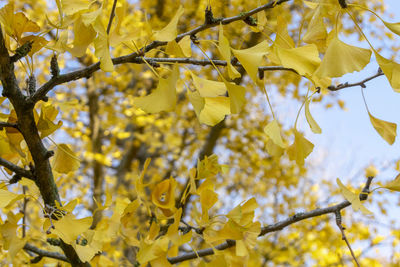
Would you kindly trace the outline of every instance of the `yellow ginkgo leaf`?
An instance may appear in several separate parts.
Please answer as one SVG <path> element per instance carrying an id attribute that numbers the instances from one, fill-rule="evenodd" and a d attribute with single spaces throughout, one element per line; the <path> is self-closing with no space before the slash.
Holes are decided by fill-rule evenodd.
<path id="1" fill-rule="evenodd" d="M 168 42 L 167 47 L 166 45 L 165 53 L 171 56 L 178 57 L 176 58 L 185 57 L 181 48 L 175 40 L 171 40 L 173 41 Z"/>
<path id="2" fill-rule="evenodd" d="M 390 23 L 382 20 L 382 21 L 387 28 L 394 33 L 400 36 L 400 22 L 394 23 Z"/>
<path id="3" fill-rule="evenodd" d="M 193 83 L 195 87 L 199 93 L 201 97 L 212 97 L 221 96 L 225 95 L 225 94 L 227 90 L 226 85 L 224 82 L 219 82 L 205 79 L 197 76 L 191 72 L 190 73 L 193 79 Z"/>
<path id="4" fill-rule="evenodd" d="M 321 77 L 340 77 L 345 74 L 350 73 L 361 70 L 369 63 L 371 55 L 371 51 L 368 49 L 361 48 L 349 45 L 341 41 L 335 36 L 330 42 L 324 57 L 319 67 L 316 71 L 315 75 Z"/>
<path id="5" fill-rule="evenodd" d="M 400 64 L 397 63 L 391 60 L 389 60 L 383 57 L 378 53 L 374 51 L 375 56 L 378 63 L 381 69 L 387 78 L 391 86 L 396 92 L 400 92 Z"/>
<path id="6" fill-rule="evenodd" d="M 153 204 L 157 206 L 162 211 L 165 216 L 170 216 L 174 213 L 175 207 L 175 191 L 177 184 L 176 180 L 174 178 L 170 177 L 170 179 L 162 181 L 155 186 L 152 191 L 151 198 Z"/>
<path id="7" fill-rule="evenodd" d="M 95 22 L 97 19 L 102 13 L 102 9 L 100 8 L 91 12 L 86 12 L 80 15 L 80 18 L 85 26 L 90 26 L 88 25 L 93 24 L 94 28 L 95 26 Z M 103 35 L 105 33 L 105 29 L 97 29 L 96 31 L 99 32 L 99 30 L 103 31 L 104 30 L 104 31 Z"/>
<path id="8" fill-rule="evenodd" d="M 264 127 L 264 131 L 265 133 L 274 143 L 275 144 L 282 148 L 285 148 L 285 146 L 282 139 L 280 131 L 280 128 L 277 121 L 275 120 L 274 120 L 270 122 Z"/>
<path id="9" fill-rule="evenodd" d="M 191 55 L 191 41 L 189 36 L 186 36 L 182 38 L 178 43 L 174 40 L 171 41 L 167 44 L 165 52 L 170 55 L 172 55 L 176 57 L 190 57 Z"/>
<path id="10" fill-rule="evenodd" d="M 337 183 L 340 189 L 341 194 L 343 195 L 346 200 L 350 202 L 354 211 L 362 210 L 361 211 L 362 213 L 366 215 L 371 214 L 373 213 L 370 211 L 362 205 L 358 194 L 354 193 L 345 187 L 338 177 L 337 179 Z"/>
<path id="11" fill-rule="evenodd" d="M 0 21 L 5 30 L 8 35 L 13 36 L 14 34 L 14 3 L 15 2 L 11 1 L 9 3 L 2 8 L 0 10 Z"/>
<path id="12" fill-rule="evenodd" d="M 323 131 L 321 129 L 312 116 L 309 109 L 309 105 L 311 98 L 307 98 L 305 102 L 305 115 L 308 123 L 310 127 L 313 132 L 314 133 L 319 134 Z"/>
<path id="13" fill-rule="evenodd" d="M 68 40 L 68 31 L 61 31 L 59 34 L 59 38 L 50 46 L 48 47 L 51 49 L 58 52 L 63 53 L 66 51 L 68 51 L 70 49 L 67 44 Z"/>
<path id="14" fill-rule="evenodd" d="M 8 250 L 8 256 L 11 258 L 15 258 L 17 254 L 24 246 L 29 237 L 27 236 L 24 238 L 19 238 L 18 229 L 21 225 L 18 225 L 18 221 L 24 216 L 20 213 L 14 214 L 10 211 L 7 215 L 7 220 L 1 225 L 0 230 L 0 234 L 2 241 L 4 250 Z"/>
<path id="15" fill-rule="evenodd" d="M 40 27 L 34 22 L 30 20 L 26 17 L 24 13 L 20 12 L 19 12 L 15 14 L 14 19 L 14 28 L 13 26 L 14 33 L 17 38 L 20 38 L 23 33 L 28 32 L 36 32 L 40 31 Z"/>
<path id="16" fill-rule="evenodd" d="M 160 78 L 157 88 L 150 94 L 146 96 L 142 97 L 138 97 L 134 98 L 134 105 L 147 113 L 157 113 L 163 111 L 171 111 L 175 109 L 176 103 L 176 84 L 179 74 L 179 67 L 175 64 L 169 77 L 167 78 Z"/>
<path id="17" fill-rule="evenodd" d="M 283 154 L 284 150 L 283 148 L 277 145 L 273 142 L 271 138 L 269 138 L 265 146 L 266 150 L 268 153 L 270 155 L 274 157 L 279 157 Z"/>
<path id="18" fill-rule="evenodd" d="M 57 124 L 53 123 L 53 120 L 55 120 L 58 113 L 58 110 L 52 105 L 48 104 L 44 104 L 41 109 L 41 111 L 39 119 L 37 123 L 37 127 L 40 133 L 40 137 L 43 138 L 51 134 L 61 127 L 63 123 L 59 120 Z"/>
<path id="19" fill-rule="evenodd" d="M 56 149 L 55 154 L 53 158 L 52 165 L 53 169 L 59 173 L 68 173 L 72 171 L 76 171 L 79 168 L 80 164 L 79 158 L 76 157 L 75 153 L 71 150 L 67 144 L 59 144 Z"/>
<path id="20" fill-rule="evenodd" d="M 191 46 L 191 41 L 190 36 L 186 35 L 188 36 L 184 36 L 178 43 L 178 44 L 181 49 L 184 56 L 185 57 L 190 57 L 192 55 Z"/>
<path id="21" fill-rule="evenodd" d="M 159 31 L 155 32 L 153 38 L 158 41 L 163 41 L 167 42 L 171 41 L 177 37 L 177 26 L 179 18 L 183 15 L 184 11 L 184 9 L 181 5 L 175 15 L 169 23 L 169 24 Z"/>
<path id="22" fill-rule="evenodd" d="M 239 50 L 232 49 L 232 52 L 242 65 L 250 77 L 254 82 L 259 83 L 260 81 L 258 78 L 258 67 L 261 66 L 264 55 L 268 53 L 270 49 L 267 41 L 266 40 L 252 47 L 247 49 Z"/>
<path id="23" fill-rule="evenodd" d="M 14 14 L 14 3 L 12 2 L 0 9 L 0 21 L 4 27 L 7 34 L 19 40 L 21 39 L 21 35 L 26 32 L 36 32 L 40 31 L 40 27 L 34 22 L 30 20 L 26 17 L 24 13 L 20 12 Z"/>
<path id="24" fill-rule="evenodd" d="M 203 108 L 200 113 L 199 120 L 202 123 L 206 124 L 210 126 L 213 126 L 217 124 L 222 121 L 225 117 L 225 116 L 230 114 L 230 101 L 228 97 L 224 97 L 220 96 L 222 97 L 208 97 L 204 98 L 205 103 Z"/>
<path id="25" fill-rule="evenodd" d="M 257 202 L 255 198 L 251 198 L 244 203 L 237 206 L 229 212 L 226 216 L 233 221 L 239 225 L 243 227 L 248 227 L 253 221 L 255 209 L 259 207 Z"/>
<path id="26" fill-rule="evenodd" d="M 87 48 L 93 41 L 96 36 L 96 33 L 92 26 L 93 25 L 85 25 L 82 20 L 82 17 L 78 17 L 80 18 L 75 21 L 73 29 L 74 31 L 74 37 L 73 46 L 69 51 L 73 56 L 77 57 L 81 57 L 85 55 L 86 53 Z"/>
<path id="27" fill-rule="evenodd" d="M 32 42 L 32 47 L 29 53 L 27 54 L 30 56 L 32 56 L 41 49 L 48 44 L 48 42 L 45 38 L 41 36 L 30 35 L 22 38 L 21 39 L 21 44 L 24 44 L 29 41 L 30 42 Z"/>
<path id="28" fill-rule="evenodd" d="M 277 21 L 276 38 L 274 42 L 274 46 L 276 46 L 289 49 L 295 47 L 294 41 L 293 40 L 288 32 L 287 27 L 287 22 L 285 18 L 285 16 L 277 16 Z"/>
<path id="29" fill-rule="evenodd" d="M 202 223 L 207 223 L 209 220 L 209 214 L 208 212 L 211 207 L 218 201 L 218 194 L 213 191 L 215 190 L 211 190 L 207 189 L 206 190 L 202 190 L 200 194 L 200 201 L 202 209 Z"/>
<path id="30" fill-rule="evenodd" d="M 112 61 L 110 52 L 109 47 L 109 41 L 108 36 L 101 35 L 99 34 L 94 40 L 95 54 L 100 60 L 100 67 L 103 71 L 107 72 L 111 72 L 114 70 L 114 66 Z"/>
<path id="31" fill-rule="evenodd" d="M 231 46 L 230 48 L 229 40 L 224 36 L 222 23 L 219 28 L 219 42 L 218 49 L 222 57 L 227 63 L 228 74 L 231 79 L 239 78 L 241 76 L 239 72 L 232 66 L 231 61 Z"/>
<path id="32" fill-rule="evenodd" d="M 375 129 L 383 139 L 391 145 L 394 143 L 396 137 L 396 133 L 397 125 L 394 123 L 389 122 L 382 120 L 379 119 L 373 116 L 368 112 L 370 119 L 370 120 L 372 124 Z"/>
<path id="33" fill-rule="evenodd" d="M 300 47 L 287 49 L 276 46 L 276 51 L 282 65 L 287 68 L 291 68 L 296 70 L 300 75 L 304 75 L 311 76 L 321 63 L 317 46 L 315 44 L 311 44 Z"/>
<path id="34" fill-rule="evenodd" d="M 88 262 L 98 253 L 102 251 L 96 247 L 94 247 L 90 245 L 84 245 L 84 246 L 76 244 L 73 244 L 73 246 L 79 258 L 83 263 Z"/>
<path id="35" fill-rule="evenodd" d="M 62 11 L 67 15 L 72 15 L 80 11 L 88 9 L 91 3 L 89 2 L 91 1 L 83 0 L 63 0 L 61 1 L 62 5 Z"/>
<path id="36" fill-rule="evenodd" d="M 204 108 L 205 102 L 204 98 L 200 96 L 200 94 L 197 90 L 193 92 L 189 90 L 187 90 L 189 100 L 193 107 L 197 117 L 200 118 L 200 114 L 203 108 Z"/>
<path id="37" fill-rule="evenodd" d="M 288 151 L 289 159 L 291 160 L 295 160 L 298 165 L 304 165 L 304 161 L 307 156 L 313 151 L 314 145 L 303 136 L 303 134 L 295 130 L 295 139 L 293 144 L 289 147 L 287 153 Z"/>
<path id="38" fill-rule="evenodd" d="M 24 197 L 24 195 L 21 195 L 13 193 L 7 190 L 1 189 L 0 190 L 0 209 L 1 209 L 14 202 L 15 201 Z"/>
<path id="39" fill-rule="evenodd" d="M 233 114 L 238 114 L 241 110 L 243 106 L 245 103 L 245 89 L 244 87 L 231 82 L 224 81 L 225 84 L 228 90 L 229 97 L 230 101 L 230 113 Z"/>
<path id="40" fill-rule="evenodd" d="M 393 191 L 400 191 L 400 174 L 396 176 L 394 180 L 388 183 L 384 186 L 383 187 Z"/>
<path id="41" fill-rule="evenodd" d="M 218 156 L 214 154 L 213 154 L 209 156 L 205 156 L 203 160 L 198 160 L 197 163 L 197 175 L 196 179 L 207 179 L 216 175 L 220 172 L 222 171 L 222 167 L 219 163 L 218 160 Z M 200 187 L 204 188 L 203 186 Z M 214 187 L 210 188 L 213 189 Z"/>
<path id="42" fill-rule="evenodd" d="M 92 223 L 93 217 L 88 217 L 81 219 L 76 219 L 74 215 L 68 214 L 59 220 L 53 220 L 53 224 L 55 228 L 52 232 L 61 238 L 65 243 L 72 244 L 76 243 L 76 240 L 79 235 L 88 230 Z"/>
<path id="43" fill-rule="evenodd" d="M 327 33 L 325 25 L 322 17 L 320 13 L 320 9 L 317 9 L 314 13 L 308 25 L 307 31 L 303 37 L 303 41 L 307 43 L 314 43 L 319 47 L 324 47 L 326 43 Z"/>

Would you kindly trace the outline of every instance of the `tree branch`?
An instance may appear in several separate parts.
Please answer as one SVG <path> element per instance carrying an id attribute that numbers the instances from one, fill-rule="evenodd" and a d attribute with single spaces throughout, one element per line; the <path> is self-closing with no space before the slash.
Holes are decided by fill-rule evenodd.
<path id="1" fill-rule="evenodd" d="M 53 77 L 39 88 L 28 100 L 29 104 L 33 105 L 37 102 L 45 97 L 47 93 L 51 90 L 56 86 L 64 83 L 76 80 L 86 77 L 90 77 L 92 74 L 100 69 L 100 61 L 85 68 L 55 77 Z M 177 42 L 186 36 L 192 36 L 200 32 L 213 27 L 217 26 L 221 23 L 224 25 L 231 23 L 235 21 L 246 19 L 248 17 L 264 10 L 269 9 L 281 4 L 291 0 L 274 0 L 269 3 L 256 8 L 248 12 L 235 16 L 227 18 L 221 19 L 218 23 L 208 24 L 204 24 L 193 29 L 187 32 L 181 34 L 177 36 L 176 40 Z M 112 59 L 113 64 L 116 65 L 132 62 L 138 57 L 153 49 L 167 44 L 167 42 L 153 41 L 153 42 L 141 49 L 140 53 L 135 52 L 128 55 L 115 58 Z"/>
<path id="2" fill-rule="evenodd" d="M 297 213 L 290 217 L 284 220 L 271 225 L 266 226 L 262 228 L 259 237 L 266 235 L 268 233 L 277 231 L 281 230 L 290 225 L 303 220 L 331 213 L 335 214 L 337 212 L 351 205 L 351 203 L 347 200 L 335 205 L 330 207 L 317 209 L 307 212 L 303 212 Z M 173 264 L 201 257 L 212 255 L 214 254 L 214 250 L 210 248 L 194 251 L 181 255 L 174 257 L 168 258 L 168 261 Z M 373 177 L 368 177 L 366 184 L 359 196 L 360 200 L 366 200 L 368 196 L 369 190 Z M 236 242 L 233 240 L 228 240 L 214 247 L 218 250 L 223 250 L 235 246 Z"/>
<path id="3" fill-rule="evenodd" d="M 24 169 L 6 160 L 7 159 L 0 158 L 0 165 L 3 166 L 12 171 L 19 176 L 28 178 L 32 180 L 35 180 L 35 178 L 31 171 L 27 170 Z"/>
<path id="4" fill-rule="evenodd" d="M 377 73 L 359 82 L 355 83 L 348 83 L 340 84 L 336 86 L 332 85 L 327 87 L 328 90 L 333 91 L 337 91 L 342 89 L 351 87 L 360 86 L 363 88 L 367 88 L 366 87 L 365 83 L 376 78 L 381 76 L 385 74 L 379 69 Z"/>
<path id="5" fill-rule="evenodd" d="M 24 247 L 24 250 L 30 251 L 42 257 L 46 257 L 55 259 L 60 260 L 65 262 L 69 262 L 69 261 L 66 256 L 62 254 L 57 252 L 53 252 L 40 249 L 32 245 L 27 243 Z"/>
<path id="6" fill-rule="evenodd" d="M 18 130 L 18 125 L 15 123 L 4 122 L 0 122 L 0 130 L 1 130 L 6 127 L 14 128 Z"/>
<path id="7" fill-rule="evenodd" d="M 110 15 L 109 22 L 107 28 L 107 34 L 109 34 L 111 29 L 112 22 L 114 18 L 115 14 L 116 4 L 117 6 L 117 0 L 114 0 L 112 8 Z"/>

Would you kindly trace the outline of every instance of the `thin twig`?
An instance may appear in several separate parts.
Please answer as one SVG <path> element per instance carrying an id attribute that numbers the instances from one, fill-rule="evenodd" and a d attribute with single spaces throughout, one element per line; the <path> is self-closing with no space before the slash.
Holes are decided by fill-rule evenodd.
<path id="1" fill-rule="evenodd" d="M 40 249 L 32 245 L 27 243 L 24 247 L 25 250 L 33 252 L 38 255 L 44 257 L 52 258 L 55 259 L 60 260 L 65 262 L 69 262 L 67 258 L 67 257 L 62 254 L 57 252 L 53 252 Z"/>
<path id="2" fill-rule="evenodd" d="M 29 200 L 27 197 L 24 197 L 23 202 L 22 212 L 23 216 L 22 221 L 22 237 L 25 238 L 26 234 L 26 221 L 27 217 L 26 210 L 27 204 Z M 28 188 L 26 187 L 28 186 L 23 186 L 23 194 L 25 195 Z"/>
<path id="3" fill-rule="evenodd" d="M 7 159 L 0 158 L 0 165 L 3 166 L 12 171 L 18 175 L 34 180 L 35 177 L 34 176 L 31 171 L 27 170 L 24 169 L 6 160 Z"/>
<path id="4" fill-rule="evenodd" d="M 14 128 L 18 130 L 18 125 L 15 123 L 4 122 L 0 122 L 0 130 L 3 128 L 7 127 Z"/>
<path id="5" fill-rule="evenodd" d="M 359 82 L 355 83 L 346 83 L 335 86 L 332 85 L 327 87 L 328 90 L 333 91 L 337 91 L 342 89 L 351 87 L 360 86 L 363 88 L 367 88 L 366 87 L 365 83 L 376 78 L 381 76 L 385 74 L 381 71 L 378 71 L 376 74 L 369 77 Z"/>
<path id="6" fill-rule="evenodd" d="M 110 16 L 109 21 L 107 28 L 107 34 L 111 33 L 110 32 L 111 27 L 113 19 L 115 15 L 115 11 L 117 3 L 118 0 L 114 0 Z"/>
<path id="7" fill-rule="evenodd" d="M 342 225 L 341 215 L 339 210 L 335 212 L 336 219 L 336 223 L 341 232 L 342 236 L 342 241 L 343 239 L 346 243 L 353 258 L 357 266 L 360 267 L 360 265 L 355 255 L 347 238 L 344 231 L 345 229 Z"/>

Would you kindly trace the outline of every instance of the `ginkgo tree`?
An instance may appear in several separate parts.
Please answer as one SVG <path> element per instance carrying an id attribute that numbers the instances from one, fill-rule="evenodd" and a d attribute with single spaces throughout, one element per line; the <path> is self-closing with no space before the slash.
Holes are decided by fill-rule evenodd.
<path id="1" fill-rule="evenodd" d="M 2 87 L 0 122 L 0 163 L 4 178 L 0 190 L 0 237 L 2 265 L 119 266 L 170 266 L 176 264 L 187 266 L 338 266 L 352 262 L 365 266 L 390 265 L 386 258 L 351 248 L 356 244 L 368 244 L 367 249 L 376 249 L 383 239 L 378 228 L 368 223 L 368 218 L 386 215 L 388 191 L 400 191 L 400 176 L 389 182 L 376 181 L 377 171 L 372 165 L 366 169 L 363 184 L 352 188 L 334 175 L 329 181 L 312 181 L 306 178 L 309 168 L 319 168 L 307 160 L 315 145 L 304 136 L 304 128 L 309 127 L 314 134 L 323 134 L 309 107 L 329 101 L 344 104 L 334 96 L 351 87 L 366 88 L 370 80 L 385 76 L 396 93 L 400 90 L 400 65 L 394 59 L 383 57 L 382 46 L 373 42 L 375 28 L 386 32 L 382 38 L 395 41 L 400 33 L 400 24 L 382 20 L 384 1 L 312 0 L 232 1 L 146 1 L 28 0 L 3 3 L 0 10 L 0 76 Z M 362 95 L 373 129 L 391 146 L 396 140 L 396 124 L 374 116 Z M 280 94 L 298 105 L 298 113 L 290 125 L 277 114 L 275 106 L 288 103 L 275 103 L 272 94 Z M 335 78 L 364 69 L 374 55 L 378 72 L 356 83 L 338 82 Z M 390 263 L 396 265 L 400 260 L 400 251 L 396 250 L 400 231 L 393 226 Z M 318 192 L 337 197 L 338 203 L 322 197 Z M 379 195 L 369 204 L 362 203 L 373 193 Z M 348 36 L 356 36 L 361 42 L 350 44 Z M 304 113 L 307 124 L 303 125 L 297 120 Z M 390 51 L 394 56 L 397 49 L 394 45 Z M 346 225 L 342 220 L 347 211 Z"/>

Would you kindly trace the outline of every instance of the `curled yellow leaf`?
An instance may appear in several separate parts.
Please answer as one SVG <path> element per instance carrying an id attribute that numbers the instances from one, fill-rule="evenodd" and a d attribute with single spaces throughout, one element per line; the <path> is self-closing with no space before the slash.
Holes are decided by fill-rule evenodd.
<path id="1" fill-rule="evenodd" d="M 321 129 L 312 116 L 309 109 L 310 98 L 308 98 L 305 103 L 305 114 L 307 121 L 310 126 L 310 127 L 313 132 L 314 133 L 319 134 L 323 131 Z"/>
<path id="2" fill-rule="evenodd" d="M 175 207 L 175 191 L 177 184 L 177 183 L 174 178 L 171 177 L 171 178 L 163 181 L 157 184 L 154 188 L 152 192 L 151 198 L 153 203 L 158 207 L 162 209 L 163 213 L 166 215 L 164 211 L 167 210 L 173 210 Z"/>

